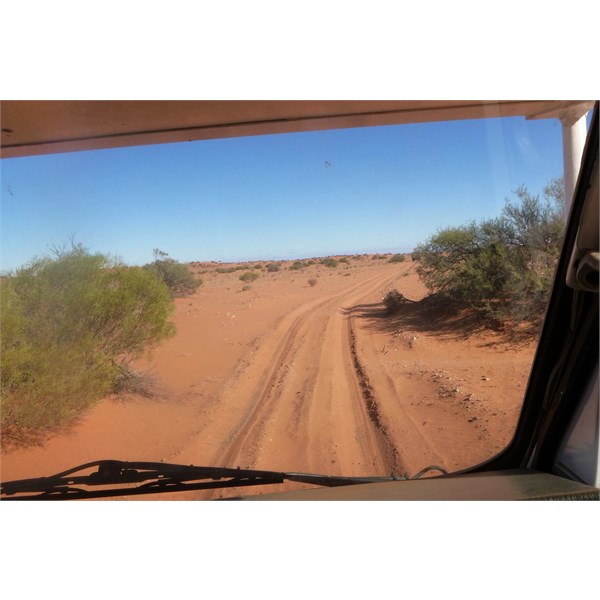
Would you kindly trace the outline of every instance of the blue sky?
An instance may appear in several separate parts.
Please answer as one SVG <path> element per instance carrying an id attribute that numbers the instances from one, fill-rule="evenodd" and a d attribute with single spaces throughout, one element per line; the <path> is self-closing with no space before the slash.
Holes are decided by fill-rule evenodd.
<path id="1" fill-rule="evenodd" d="M 512 118 L 460 121 L 238 138 L 94 151 L 2 160 L 1 232 L 2 270 L 15 269 L 35 256 L 46 255 L 50 245 L 66 243 L 72 234 L 91 250 L 118 256 L 130 264 L 143 264 L 152 260 L 152 248 L 159 247 L 178 260 L 246 260 L 410 250 L 440 228 L 497 215 L 512 192 L 521 184 L 538 194 L 551 179 L 562 176 L 562 142 L 560 121 Z"/>

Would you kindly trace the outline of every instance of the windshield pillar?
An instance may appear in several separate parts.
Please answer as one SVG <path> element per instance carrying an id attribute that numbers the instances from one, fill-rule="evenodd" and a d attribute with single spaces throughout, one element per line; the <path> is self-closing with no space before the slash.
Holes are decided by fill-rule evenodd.
<path id="1" fill-rule="evenodd" d="M 579 113 L 575 115 L 561 116 L 563 147 L 564 183 L 564 209 L 565 221 L 567 220 L 569 213 L 580 167 L 587 134 L 587 110 L 583 114 Z"/>

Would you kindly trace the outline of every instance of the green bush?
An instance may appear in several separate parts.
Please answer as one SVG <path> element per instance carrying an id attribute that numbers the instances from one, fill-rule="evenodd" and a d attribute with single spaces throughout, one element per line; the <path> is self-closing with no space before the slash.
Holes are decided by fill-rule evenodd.
<path id="1" fill-rule="evenodd" d="M 71 420 L 84 408 L 113 390 L 128 369 L 131 360 L 142 355 L 146 350 L 174 333 L 174 326 L 168 321 L 173 309 L 168 287 L 153 273 L 140 267 L 127 267 L 100 254 L 91 254 L 80 245 L 74 245 L 70 251 L 58 253 L 56 257 L 35 260 L 0 283 L 0 315 L 2 363 L 1 383 L 2 401 L 1 423 L 3 434 L 9 439 L 17 432 L 57 426 Z"/>
<path id="2" fill-rule="evenodd" d="M 406 256 L 405 258 L 404 254 L 394 254 L 389 260 L 389 262 L 394 263 L 400 263 L 405 261 L 406 260 Z"/>
<path id="3" fill-rule="evenodd" d="M 563 226 L 563 215 L 560 192 L 563 183 L 558 179 L 544 189 L 545 200 L 541 201 L 538 196 L 533 196 L 522 186 L 515 192 L 519 202 L 507 200 L 499 218 L 441 230 L 415 249 L 413 260 L 418 260 L 417 272 L 429 289 L 462 306 L 470 306 L 487 315 L 500 320 L 511 318 L 536 323 L 543 316 L 561 242 Z"/>
<path id="4" fill-rule="evenodd" d="M 347 258 L 344 257 L 339 259 L 339 263 L 349 264 L 349 262 Z"/>
<path id="5" fill-rule="evenodd" d="M 176 297 L 185 296 L 194 293 L 202 283 L 201 279 L 194 276 L 185 264 L 180 263 L 171 258 L 165 253 L 157 249 L 154 249 L 155 261 L 143 267 L 153 272 L 166 284 L 170 291 L 172 296 Z"/>
<path id="6" fill-rule="evenodd" d="M 277 272 L 280 270 L 281 264 L 279 263 L 270 263 L 266 266 L 266 270 L 269 272 Z"/>
<path id="7" fill-rule="evenodd" d="M 289 270 L 300 270 L 306 267 L 307 266 L 304 262 L 300 261 L 295 261 L 289 268 Z"/>
<path id="8" fill-rule="evenodd" d="M 334 268 L 338 266 L 338 261 L 334 259 L 330 258 L 325 258 L 320 261 L 321 264 L 330 268 Z"/>
<path id="9" fill-rule="evenodd" d="M 244 282 L 249 283 L 256 280 L 259 276 L 259 274 L 251 271 L 248 271 L 239 276 L 239 279 Z"/>

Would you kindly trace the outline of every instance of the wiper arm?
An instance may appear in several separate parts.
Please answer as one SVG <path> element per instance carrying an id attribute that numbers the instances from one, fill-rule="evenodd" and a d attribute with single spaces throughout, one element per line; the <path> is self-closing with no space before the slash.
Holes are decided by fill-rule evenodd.
<path id="1" fill-rule="evenodd" d="M 40 499 L 45 500 L 95 498 L 138 495 L 174 491 L 211 489 L 217 488 L 282 483 L 284 479 L 283 474 L 275 472 L 212 467 L 202 467 L 156 462 L 129 462 L 113 460 L 102 460 L 84 464 L 51 476 L 13 481 L 0 484 L 0 492 L 2 500 L 21 499 Z M 86 489 L 77 486 L 130 486 L 137 483 L 143 484 L 136 487 L 121 487 L 105 489 Z M 76 474 L 97 466 L 97 471 L 84 475 Z"/>
<path id="2" fill-rule="evenodd" d="M 130 462 L 111 460 L 102 460 L 83 464 L 53 476 L 13 481 L 0 484 L 0 494 L 3 500 L 46 500 L 85 499 L 183 491 L 275 484 L 291 481 L 331 487 L 407 479 L 406 477 L 344 477 L 321 475 L 213 467 L 203 467 L 156 462 Z M 434 465 L 416 474 L 415 479 L 430 470 L 444 470 Z M 95 467 L 97 471 L 84 475 L 76 474 Z M 137 483 L 143 484 L 136 487 L 105 487 L 114 485 L 127 486 Z M 103 489 L 85 489 L 90 486 L 103 486 Z"/>

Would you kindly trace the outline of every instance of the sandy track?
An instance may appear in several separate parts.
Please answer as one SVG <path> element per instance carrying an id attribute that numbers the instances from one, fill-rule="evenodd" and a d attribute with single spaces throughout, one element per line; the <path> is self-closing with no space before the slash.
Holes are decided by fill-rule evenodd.
<path id="1" fill-rule="evenodd" d="M 306 303 L 285 316 L 262 342 L 252 360 L 214 405 L 206 425 L 186 447 L 166 459 L 217 465 L 356 475 L 388 474 L 398 470 L 397 456 L 380 425 L 370 416 L 362 384 L 352 352 L 352 333 L 351 316 L 344 308 L 380 294 L 402 271 L 377 275 L 341 291 Z M 210 424 L 219 423 L 219 431 L 228 433 L 219 439 Z"/>
<path id="2" fill-rule="evenodd" d="M 384 316 L 381 294 L 393 287 L 416 301 L 427 295 L 410 261 L 396 266 L 366 259 L 336 272 L 316 265 L 300 274 L 288 271 L 263 275 L 250 291 L 242 292 L 237 274 L 209 276 L 195 297 L 177 300 L 177 336 L 159 347 L 150 361 L 140 361 L 139 369 L 151 368 L 164 390 L 157 398 L 107 398 L 88 411 L 76 425 L 36 446 L 1 454 L 2 480 L 50 474 L 95 459 L 148 460 L 204 465 L 361 476 L 412 475 L 431 463 L 456 471 L 491 457 L 510 440 L 532 356 L 533 345 L 518 348 L 501 344 L 494 334 L 484 332 L 471 335 L 442 326 L 428 313 L 412 312 Z M 240 489 L 202 493 L 160 495 L 154 499 L 186 499 L 236 495 Z M 266 493 L 274 490 L 269 486 L 242 493 Z M 307 286 L 306 278 L 317 276 L 318 287 Z"/>

